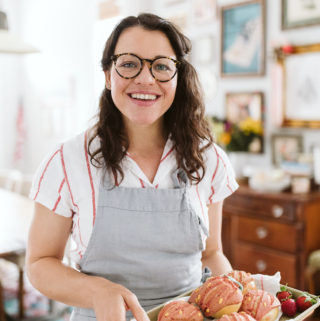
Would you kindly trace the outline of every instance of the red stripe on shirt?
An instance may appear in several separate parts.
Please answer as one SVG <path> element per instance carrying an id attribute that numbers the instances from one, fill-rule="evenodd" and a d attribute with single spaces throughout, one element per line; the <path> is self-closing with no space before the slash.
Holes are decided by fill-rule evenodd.
<path id="1" fill-rule="evenodd" d="M 220 157 L 217 150 L 215 146 L 213 144 L 216 154 L 217 158 L 217 162 L 215 170 L 212 177 L 211 182 L 212 183 L 216 175 L 219 165 L 219 161 Z"/>
<path id="2" fill-rule="evenodd" d="M 142 188 L 145 188 L 145 186 L 143 181 L 140 177 L 139 180 Z"/>
<path id="3" fill-rule="evenodd" d="M 156 190 L 157 189 L 159 185 L 158 183 L 157 185 L 155 185 Z"/>
<path id="4" fill-rule="evenodd" d="M 60 185 L 58 192 L 59 196 L 52 210 L 53 211 L 55 211 L 61 199 L 61 195 L 60 194 L 62 189 L 65 182 L 65 178 L 64 177 Z"/>
<path id="5" fill-rule="evenodd" d="M 226 165 L 223 159 L 218 152 L 215 146 L 213 145 L 214 148 L 217 156 L 217 164 L 211 180 L 211 185 L 213 181 L 217 173 L 217 171 L 219 166 L 220 158 L 226 172 L 227 173 L 226 166 Z M 212 198 L 215 192 L 215 191 L 212 185 L 211 188 L 211 194 L 210 194 L 208 199 L 210 204 L 211 202 L 212 204 Z M 227 187 L 233 194 L 233 191 L 230 185 L 229 175 L 227 174 Z"/>
<path id="6" fill-rule="evenodd" d="M 91 192 L 93 211 L 93 224 L 94 226 L 96 216 L 96 212 L 95 197 L 95 192 L 94 187 L 90 165 L 88 156 L 87 145 L 87 131 L 85 134 L 85 140 L 84 145 L 86 162 L 89 176 L 90 184 L 91 188 Z"/>
<path id="7" fill-rule="evenodd" d="M 73 206 L 78 210 L 74 213 L 77 215 L 78 215 L 79 236 L 80 241 L 84 247 L 84 245 L 82 241 L 80 229 L 80 223 L 79 225 L 80 220 L 79 209 L 78 205 L 75 202 L 73 196 L 68 178 L 66 169 L 64 160 L 63 151 L 63 146 L 65 145 L 62 145 L 60 149 L 61 162 L 64 174 L 65 179 L 67 184 L 71 199 Z"/>
<path id="8" fill-rule="evenodd" d="M 227 176 L 227 186 L 229 190 L 233 193 L 234 192 L 231 187 L 230 184 L 229 177 L 228 173 Z M 221 160 L 223 164 L 225 170 L 227 173 L 226 167 L 226 165 L 224 161 L 219 154 L 219 157 Z"/>
<path id="9" fill-rule="evenodd" d="M 38 184 L 38 188 L 36 193 L 33 199 L 33 200 L 37 200 L 36 199 L 39 193 L 42 181 L 46 172 L 48 167 L 52 160 L 59 151 L 60 153 L 60 149 L 56 151 L 51 157 L 48 161 L 43 171 Z"/>
<path id="10" fill-rule="evenodd" d="M 174 147 L 172 147 L 168 152 L 160 161 L 160 163 L 166 159 L 172 152 L 174 149 Z"/>

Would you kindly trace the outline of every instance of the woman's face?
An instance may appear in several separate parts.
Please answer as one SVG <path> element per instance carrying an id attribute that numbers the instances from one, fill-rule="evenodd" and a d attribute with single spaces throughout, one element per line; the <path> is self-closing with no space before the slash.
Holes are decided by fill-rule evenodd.
<path id="1" fill-rule="evenodd" d="M 177 74 L 169 82 L 158 82 L 151 74 L 149 68 L 149 63 L 145 62 L 142 71 L 137 77 L 130 79 L 122 78 L 117 72 L 113 63 L 110 70 L 105 72 L 107 87 L 110 86 L 112 98 L 115 105 L 123 115 L 124 122 L 127 126 L 146 125 L 151 125 L 161 121 L 164 114 L 170 107 L 174 99 L 177 83 Z M 168 39 L 165 34 L 159 31 L 151 31 L 143 29 L 142 27 L 136 26 L 124 30 L 120 36 L 116 45 L 114 54 L 130 53 L 134 54 L 143 59 L 154 59 L 158 56 L 164 56 L 176 59 L 175 53 Z"/>

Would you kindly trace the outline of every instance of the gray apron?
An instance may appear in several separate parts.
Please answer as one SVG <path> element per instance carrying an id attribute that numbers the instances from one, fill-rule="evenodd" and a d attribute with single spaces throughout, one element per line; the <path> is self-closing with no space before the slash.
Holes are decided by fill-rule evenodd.
<path id="1" fill-rule="evenodd" d="M 174 189 L 136 188 L 118 187 L 113 185 L 110 175 L 106 174 L 100 185 L 98 206 L 96 219 L 88 246 L 79 264 L 81 272 L 91 275 L 101 276 L 115 283 L 119 283 L 134 293 L 142 306 L 146 311 L 186 291 L 193 289 L 200 285 L 202 276 L 201 253 L 204 249 L 203 233 L 209 235 L 202 220 L 190 205 L 188 191 L 190 187 L 186 174 L 182 171 L 175 171 L 172 176 L 174 183 Z M 91 309 L 75 308 L 71 317 L 71 321 L 82 321 L 95 320 L 95 312 Z M 127 311 L 127 321 L 132 317 L 132 313 Z"/>

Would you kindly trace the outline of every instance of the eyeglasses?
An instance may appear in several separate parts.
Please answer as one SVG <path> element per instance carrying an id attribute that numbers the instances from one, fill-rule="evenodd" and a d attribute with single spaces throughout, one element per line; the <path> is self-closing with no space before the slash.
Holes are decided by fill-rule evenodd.
<path id="1" fill-rule="evenodd" d="M 176 75 L 178 66 L 179 66 L 180 62 L 172 58 L 168 57 L 159 57 L 155 59 L 143 59 L 134 54 L 130 53 L 122 53 L 120 54 L 114 55 L 110 58 L 114 63 L 116 71 L 122 78 L 129 79 L 135 78 L 137 76 L 141 73 L 145 61 L 149 63 L 150 65 L 149 69 L 151 74 L 157 81 L 162 82 L 168 82 Z"/>

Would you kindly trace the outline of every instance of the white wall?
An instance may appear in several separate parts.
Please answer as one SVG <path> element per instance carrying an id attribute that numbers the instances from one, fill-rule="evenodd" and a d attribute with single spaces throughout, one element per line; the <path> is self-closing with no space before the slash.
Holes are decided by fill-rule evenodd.
<path id="1" fill-rule="evenodd" d="M 19 55 L 0 54 L 0 168 L 7 167 L 11 167 L 13 159 L 12 156 L 14 152 L 15 128 L 15 118 L 20 97 L 21 97 L 21 83 L 20 79 L 21 73 L 22 59 Z M 20 23 L 18 5 L 18 0 L 12 0 L 1 3 L 0 10 L 1 10 L 7 13 L 8 23 L 10 29 L 12 33 L 19 34 L 20 28 Z"/>
<path id="2" fill-rule="evenodd" d="M 0 54 L 0 167 L 12 167 L 15 138 L 15 120 L 17 107 L 21 96 L 26 112 L 27 136 L 25 158 L 22 168 L 25 172 L 33 172 L 46 152 L 62 140 L 86 128 L 89 120 L 97 111 L 97 89 L 100 81 L 96 74 L 100 74 L 100 67 L 94 45 L 97 15 L 97 0 L 2 0 L 3 8 L 8 13 L 11 30 L 19 33 L 24 39 L 40 49 L 41 53 L 18 57 Z M 191 39 L 196 39 L 204 34 L 211 33 L 216 39 L 215 44 L 216 64 L 210 67 L 217 76 L 218 90 L 214 98 L 207 103 L 207 113 L 224 116 L 224 97 L 226 92 L 258 90 L 265 92 L 266 122 L 266 153 L 262 155 L 235 154 L 230 156 L 239 172 L 245 164 L 269 164 L 271 160 L 269 142 L 271 132 L 278 131 L 271 116 L 272 88 L 272 45 L 288 42 L 294 44 L 319 42 L 320 26 L 282 31 L 280 27 L 280 1 L 267 0 L 267 65 L 265 77 L 219 79 L 220 44 L 219 39 L 220 26 L 219 15 L 216 20 L 202 26 L 195 24 L 190 14 L 198 1 L 184 0 L 190 21 L 187 31 Z M 151 0 L 117 0 L 121 5 L 123 15 L 136 14 L 143 11 L 150 11 L 163 15 L 175 13 L 161 11 L 161 1 Z M 317 141 L 320 134 L 320 130 L 292 129 L 282 129 L 288 132 L 296 131 L 303 134 L 307 152 L 312 143 Z M 218 0 L 218 6 L 242 1 Z M 181 4 L 177 4 L 176 15 L 182 10 Z"/>

